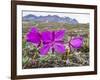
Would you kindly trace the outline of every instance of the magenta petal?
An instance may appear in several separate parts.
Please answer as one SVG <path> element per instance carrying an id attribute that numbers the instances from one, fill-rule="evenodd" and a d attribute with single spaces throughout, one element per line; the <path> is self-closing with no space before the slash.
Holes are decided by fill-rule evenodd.
<path id="1" fill-rule="evenodd" d="M 81 47 L 83 44 L 83 38 L 81 37 L 77 37 L 73 38 L 70 42 L 71 46 L 74 48 L 81 48 Z"/>
<path id="2" fill-rule="evenodd" d="M 52 41 L 53 36 L 52 35 L 52 31 L 45 31 L 43 32 L 42 33 L 42 39 L 44 43 L 47 43 Z"/>
<path id="3" fill-rule="evenodd" d="M 27 41 L 35 43 L 39 43 L 40 41 L 40 34 L 38 33 L 32 32 L 34 33 L 31 32 L 27 34 Z"/>
<path id="4" fill-rule="evenodd" d="M 50 48 L 50 46 L 48 45 L 44 45 L 40 50 L 40 54 L 42 55 L 46 55 L 48 52 Z"/>
<path id="5" fill-rule="evenodd" d="M 39 30 L 35 27 L 37 26 L 32 26 L 32 29 L 31 27 L 30 32 L 39 32 Z"/>
<path id="6" fill-rule="evenodd" d="M 54 48 L 57 53 L 63 53 L 61 54 L 65 53 L 66 50 L 63 44 L 57 43 L 55 43 Z"/>
<path id="7" fill-rule="evenodd" d="M 57 30 L 59 31 L 55 31 L 55 39 L 56 41 L 61 40 L 63 39 L 65 34 L 65 30 Z"/>
<path id="8" fill-rule="evenodd" d="M 31 42 L 37 44 L 39 44 L 41 40 L 41 36 L 39 32 L 38 32 L 36 28 L 33 28 L 27 33 L 26 38 L 27 42 Z"/>

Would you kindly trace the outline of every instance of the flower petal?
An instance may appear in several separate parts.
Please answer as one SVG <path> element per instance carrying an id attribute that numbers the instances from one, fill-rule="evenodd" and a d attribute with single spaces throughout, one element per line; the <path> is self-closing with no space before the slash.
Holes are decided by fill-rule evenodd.
<path id="1" fill-rule="evenodd" d="M 66 61 L 66 64 L 69 64 L 70 62 L 69 57 Z"/>
<path id="2" fill-rule="evenodd" d="M 52 41 L 52 31 L 45 31 L 43 32 L 42 33 L 42 39 L 44 43 L 47 43 Z"/>
<path id="3" fill-rule="evenodd" d="M 40 50 L 40 54 L 42 55 L 46 55 L 48 52 L 50 48 L 50 46 L 48 45 L 44 45 Z"/>
<path id="4" fill-rule="evenodd" d="M 54 48 L 57 53 L 63 53 L 61 54 L 65 53 L 66 50 L 63 44 L 57 43 L 55 43 Z"/>
<path id="5" fill-rule="evenodd" d="M 73 37 L 75 38 L 71 39 L 70 43 L 73 48 L 81 48 L 81 47 L 83 44 L 83 38 L 81 37 Z"/>
<path id="6" fill-rule="evenodd" d="M 39 32 L 39 30 L 35 27 L 37 26 L 32 26 L 32 29 L 31 27 L 30 32 Z"/>
<path id="7" fill-rule="evenodd" d="M 41 40 L 41 36 L 39 32 L 38 32 L 36 28 L 33 28 L 26 34 L 26 38 L 27 42 L 33 42 L 31 43 L 39 44 Z"/>
<path id="8" fill-rule="evenodd" d="M 64 38 L 65 30 L 57 30 L 59 31 L 55 31 L 55 39 L 56 41 L 61 40 Z"/>

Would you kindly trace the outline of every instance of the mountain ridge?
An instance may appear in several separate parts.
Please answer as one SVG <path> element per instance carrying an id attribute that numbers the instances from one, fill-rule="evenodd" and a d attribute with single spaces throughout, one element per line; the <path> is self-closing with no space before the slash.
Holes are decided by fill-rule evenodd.
<path id="1" fill-rule="evenodd" d="M 35 21 L 48 22 L 61 22 L 63 23 L 74 24 L 72 25 L 77 24 L 79 23 L 75 18 L 65 17 L 61 17 L 57 15 L 53 15 L 41 16 L 37 16 L 32 14 L 28 14 L 28 15 L 22 17 L 22 20 L 25 21 Z"/>

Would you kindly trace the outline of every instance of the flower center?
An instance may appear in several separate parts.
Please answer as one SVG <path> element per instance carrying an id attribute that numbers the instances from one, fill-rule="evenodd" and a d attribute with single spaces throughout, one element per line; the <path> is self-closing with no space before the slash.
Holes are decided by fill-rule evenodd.
<path id="1" fill-rule="evenodd" d="M 51 41 L 51 46 L 54 46 L 55 42 L 54 40 L 52 43 Z"/>

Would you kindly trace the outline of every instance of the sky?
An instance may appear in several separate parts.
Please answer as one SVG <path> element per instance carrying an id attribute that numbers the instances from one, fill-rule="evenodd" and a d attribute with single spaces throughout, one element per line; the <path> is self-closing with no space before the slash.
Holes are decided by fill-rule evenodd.
<path id="1" fill-rule="evenodd" d="M 61 13 L 57 12 L 45 12 L 41 11 L 43 12 L 35 11 L 23 11 L 23 16 L 25 16 L 31 14 L 32 14 L 36 16 L 43 16 L 52 15 L 56 15 L 62 17 L 69 17 L 73 19 L 75 19 L 80 23 L 89 23 L 90 19 L 90 15 L 86 13 L 79 13 L 65 12 L 59 12 Z"/>

